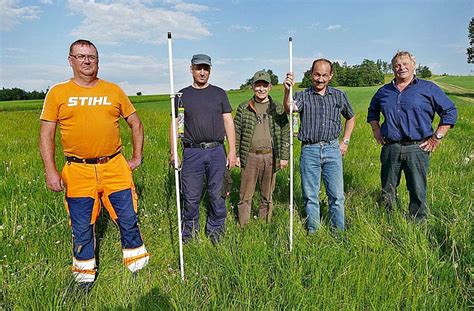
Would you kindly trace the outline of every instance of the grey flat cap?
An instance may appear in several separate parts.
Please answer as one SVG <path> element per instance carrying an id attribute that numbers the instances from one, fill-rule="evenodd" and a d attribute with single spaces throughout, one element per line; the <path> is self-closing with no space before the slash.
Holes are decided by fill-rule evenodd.
<path id="1" fill-rule="evenodd" d="M 197 55 L 193 55 L 191 62 L 192 65 L 198 65 L 202 64 L 211 66 L 211 57 L 205 54 L 195 54 Z"/>

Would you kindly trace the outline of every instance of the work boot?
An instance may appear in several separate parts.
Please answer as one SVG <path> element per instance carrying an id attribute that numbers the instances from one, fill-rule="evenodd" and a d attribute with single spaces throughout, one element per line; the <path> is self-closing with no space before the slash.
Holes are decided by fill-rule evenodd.
<path id="1" fill-rule="evenodd" d="M 213 246 L 217 246 L 221 241 L 223 237 L 223 234 L 217 232 L 213 232 L 208 235 L 208 237 L 209 239 L 213 245 Z"/>

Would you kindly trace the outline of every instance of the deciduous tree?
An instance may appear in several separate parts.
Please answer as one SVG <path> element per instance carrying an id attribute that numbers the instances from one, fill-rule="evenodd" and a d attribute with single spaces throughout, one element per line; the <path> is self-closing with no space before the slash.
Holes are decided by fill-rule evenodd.
<path id="1" fill-rule="evenodd" d="M 469 23 L 468 32 L 468 36 L 470 43 L 470 47 L 467 48 L 467 62 L 470 63 L 474 63 L 474 16 Z"/>
<path id="2" fill-rule="evenodd" d="M 421 64 L 417 67 L 416 71 L 416 75 L 421 78 L 426 78 L 431 77 L 432 73 L 428 66 L 422 66 Z"/>

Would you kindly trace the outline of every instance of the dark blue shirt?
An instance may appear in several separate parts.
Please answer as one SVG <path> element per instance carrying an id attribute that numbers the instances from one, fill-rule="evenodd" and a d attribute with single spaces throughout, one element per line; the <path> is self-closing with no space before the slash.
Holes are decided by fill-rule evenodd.
<path id="1" fill-rule="evenodd" d="M 382 136 L 393 141 L 414 141 L 423 139 L 433 135 L 432 123 L 436 112 L 440 117 L 440 121 L 439 125 L 447 125 L 454 126 L 457 118 L 457 110 L 454 104 L 438 86 L 432 82 L 416 78 L 401 92 L 395 85 L 393 81 L 385 85 L 378 90 L 372 99 L 368 111 L 367 122 L 376 121 L 380 121 L 380 112 L 384 117 L 384 121 L 381 126 L 381 132 Z"/>
<path id="2" fill-rule="evenodd" d="M 317 143 L 323 141 L 330 141 L 338 138 L 342 130 L 341 114 L 346 119 L 350 119 L 354 117 L 354 113 L 345 93 L 337 89 L 328 86 L 324 95 L 320 95 L 312 86 L 303 91 L 295 93 L 294 100 L 300 114 L 301 126 L 298 136 L 299 140 L 306 143 Z"/>

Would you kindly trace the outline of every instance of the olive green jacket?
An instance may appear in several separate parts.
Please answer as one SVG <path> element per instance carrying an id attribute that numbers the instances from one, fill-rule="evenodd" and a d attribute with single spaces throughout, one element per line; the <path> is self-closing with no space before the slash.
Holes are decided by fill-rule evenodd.
<path id="1" fill-rule="evenodd" d="M 268 113 L 273 153 L 274 172 L 280 168 L 280 160 L 289 160 L 289 141 L 290 129 L 287 115 L 284 110 L 283 106 L 269 97 L 270 103 Z M 236 136 L 236 154 L 240 159 L 242 169 L 246 166 L 248 154 L 252 146 L 252 140 L 257 120 L 254 100 L 253 98 L 242 103 L 238 107 L 234 120 Z"/>

